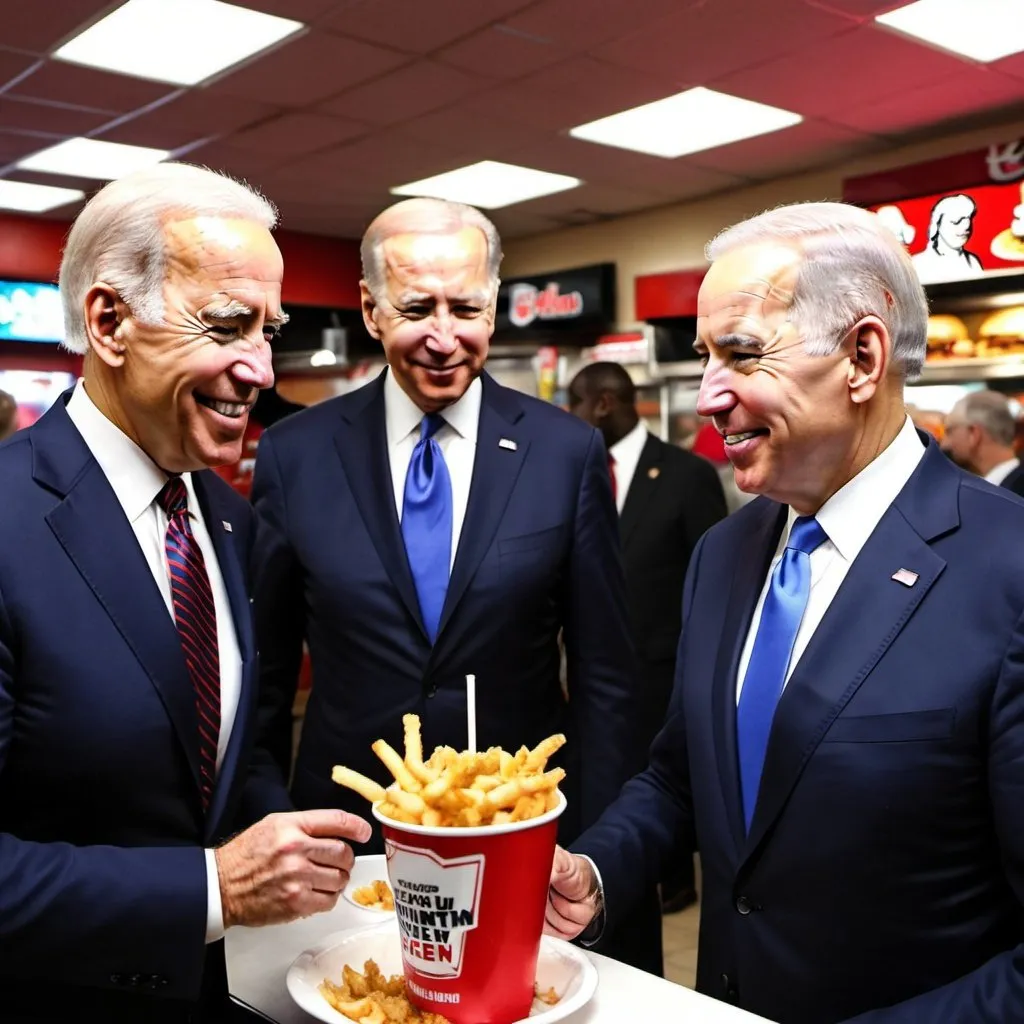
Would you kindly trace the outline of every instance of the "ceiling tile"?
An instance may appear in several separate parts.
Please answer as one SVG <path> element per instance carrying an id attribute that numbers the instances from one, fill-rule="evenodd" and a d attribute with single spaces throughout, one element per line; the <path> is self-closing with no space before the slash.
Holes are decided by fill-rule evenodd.
<path id="1" fill-rule="evenodd" d="M 112 118 L 110 114 L 22 100 L 17 100 L 2 96 L 0 100 L 0 128 L 25 130 L 64 136 L 84 135 L 94 131 Z"/>
<path id="2" fill-rule="evenodd" d="M 789 109 L 808 117 L 818 117 L 844 124 L 843 113 L 933 83 L 939 83 L 972 67 L 971 63 L 944 52 L 911 42 L 907 38 L 874 26 L 865 26 L 810 47 L 798 61 L 787 58 L 772 60 L 752 68 L 713 79 L 710 85 L 727 93 Z"/>
<path id="3" fill-rule="evenodd" d="M 493 112 L 504 119 L 558 132 L 625 109 L 669 96 L 683 88 L 684 83 L 648 76 L 584 56 L 576 56 L 540 71 L 524 80 L 500 85 L 481 91 L 465 103 L 468 108 L 482 113 Z"/>
<path id="4" fill-rule="evenodd" d="M 546 134 L 537 127 L 517 121 L 508 120 L 498 113 L 465 109 L 460 106 L 453 106 L 415 119 L 395 128 L 395 133 L 408 140 L 430 143 L 442 143 L 451 139 L 450 150 L 453 154 L 476 153 L 474 160 L 503 158 L 509 152 L 529 143 L 544 143 Z"/>
<path id="5" fill-rule="evenodd" d="M 121 4 L 125 0 L 46 0 L 44 12 L 40 4 L 27 2 L 8 2 L 3 5 L 3 41 L 5 46 L 23 49 L 38 53 L 45 53 L 79 32 L 90 24 Z"/>
<path id="6" fill-rule="evenodd" d="M 408 58 L 397 52 L 324 32 L 313 31 L 289 42 L 212 83 L 208 88 L 212 95 L 225 94 L 285 106 L 302 106 L 322 101 L 350 87 L 382 74 L 406 62 Z"/>
<path id="7" fill-rule="evenodd" d="M 0 91 L 9 86 L 14 80 L 27 71 L 38 62 L 38 58 L 28 54 L 16 52 L 0 48 Z"/>
<path id="8" fill-rule="evenodd" d="M 104 133 L 101 138 L 118 142 L 174 150 L 199 140 L 225 135 L 267 118 L 278 112 L 279 108 L 255 101 L 220 95 L 213 98 L 203 89 L 193 89 L 155 109 L 133 118 Z"/>
<path id="9" fill-rule="evenodd" d="M 701 84 L 749 65 L 753 60 L 762 61 L 796 51 L 803 55 L 816 49 L 819 41 L 851 28 L 857 23 L 848 17 L 808 6 L 801 0 L 775 0 L 770 4 L 753 4 L 746 0 L 716 0 L 694 8 L 687 7 L 617 41 L 594 49 L 593 55 L 625 67 L 651 74 L 681 78 Z M 800 62 L 791 62 L 797 70 Z"/>
<path id="10" fill-rule="evenodd" d="M 426 54 L 529 6 L 532 0 L 434 0 L 415 3 L 408 0 L 348 0 L 339 11 L 323 20 L 324 27 L 408 52 Z"/>
<path id="11" fill-rule="evenodd" d="M 865 155 L 886 147 L 890 144 L 876 136 L 844 127 L 815 121 L 806 121 L 790 128 L 693 154 L 689 159 L 700 166 L 760 180 L 765 180 L 839 162 L 852 157 Z"/>
<path id="12" fill-rule="evenodd" d="M 244 7 L 265 13 L 297 20 L 305 24 L 311 24 L 322 18 L 329 12 L 339 6 L 339 0 L 244 0 Z"/>
<path id="13" fill-rule="evenodd" d="M 1024 80 L 1024 53 L 1018 53 L 986 65 L 987 69 L 1019 79 Z"/>
<path id="14" fill-rule="evenodd" d="M 504 24 L 511 29 L 558 44 L 568 51 L 578 52 L 612 40 L 665 16 L 699 4 L 701 0 L 566 0 L 543 0 L 524 11 L 505 19 Z"/>
<path id="15" fill-rule="evenodd" d="M 520 210 L 517 206 L 493 211 L 489 211 L 489 215 L 497 228 L 502 239 L 507 240 L 541 234 L 559 229 L 563 225 L 548 217 L 541 214 L 535 214 Z"/>
<path id="16" fill-rule="evenodd" d="M 0 130 L 0 166 L 6 165 L 38 151 L 62 140 L 60 136 L 45 138 L 37 134 L 31 134 L 13 131 Z"/>
<path id="17" fill-rule="evenodd" d="M 439 51 L 437 55 L 439 60 L 485 78 L 511 79 L 528 75 L 565 58 L 566 52 L 554 43 L 511 32 L 500 26 L 491 26 Z"/>
<path id="18" fill-rule="evenodd" d="M 917 89 L 899 90 L 884 98 L 837 113 L 834 120 L 858 130 L 891 136 L 902 136 L 907 132 L 996 108 L 1021 103 L 1024 99 L 1024 81 L 1017 80 L 983 68 L 970 68 Z"/>
<path id="19" fill-rule="evenodd" d="M 260 175 L 272 170 L 281 165 L 287 155 L 272 151 L 257 151 L 235 148 L 223 141 L 217 140 L 187 151 L 180 156 L 183 161 L 208 167 L 247 180 L 254 180 Z"/>
<path id="20" fill-rule="evenodd" d="M 324 149 L 367 133 L 367 126 L 352 120 L 302 112 L 292 112 L 284 114 L 231 135 L 224 140 L 227 145 L 237 149 L 262 152 L 268 151 L 283 155 L 282 163 L 292 158 Z"/>
<path id="21" fill-rule="evenodd" d="M 471 95 L 480 89 L 479 79 L 455 68 L 430 61 L 418 61 L 348 91 L 320 105 L 319 110 L 325 113 L 365 120 L 372 124 L 387 125 L 408 120 Z"/>
<path id="22" fill-rule="evenodd" d="M 143 107 L 177 91 L 174 86 L 111 73 L 58 61 L 49 60 L 12 88 L 7 95 L 26 97 L 123 113 Z"/>

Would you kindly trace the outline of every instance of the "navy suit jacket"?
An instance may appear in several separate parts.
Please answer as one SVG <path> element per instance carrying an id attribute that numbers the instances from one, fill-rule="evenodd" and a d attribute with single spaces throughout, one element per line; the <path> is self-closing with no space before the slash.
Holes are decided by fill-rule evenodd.
<path id="1" fill-rule="evenodd" d="M 286 794 L 255 776 L 246 787 L 256 697 L 255 646 L 245 569 L 254 531 L 251 508 L 211 472 L 194 474 L 195 484 L 231 603 L 244 668 L 238 712 L 209 813 L 204 816 L 200 798 L 198 732 L 194 693 L 173 622 L 117 496 L 66 413 L 67 393 L 39 422 L 0 447 L 0 1006 L 3 1018 L 27 988 L 40 1013 L 71 1014 L 88 1010 L 113 1020 L 136 992 L 194 1004 L 200 999 L 206 948 L 207 884 L 203 850 L 248 818 L 287 804 Z M 136 1010 L 134 1019 L 154 1019 L 152 1012 Z M 59 985 L 79 987 L 61 998 Z"/>
<path id="2" fill-rule="evenodd" d="M 386 441 L 383 376 L 359 390 L 290 416 L 261 436 L 252 496 L 261 520 L 256 596 L 264 723 L 275 739 L 282 768 L 286 769 L 291 739 L 291 711 L 303 638 L 309 642 L 313 680 L 291 791 L 297 806 L 339 806 L 367 816 L 365 800 L 331 783 L 331 767 L 342 762 L 383 782 L 392 781 L 369 747 L 380 736 L 401 750 L 403 713 L 420 714 L 426 750 L 445 743 L 463 750 L 467 744 L 465 675 L 477 677 L 478 744 L 513 750 L 564 729 L 569 739 L 562 762 L 568 770 L 563 835 L 574 835 L 609 804 L 643 758 L 631 733 L 638 707 L 612 495 L 603 443 L 598 432 L 557 408 L 500 386 L 485 373 L 477 447 L 468 504 L 437 640 L 432 646 L 423 627 L 397 515 Z M 566 704 L 559 682 L 559 634 L 564 629 L 571 696 Z"/>
<path id="3" fill-rule="evenodd" d="M 575 848 L 592 856 L 602 872 L 610 921 L 677 857 L 700 842 L 703 888 L 697 988 L 782 1024 L 830 1024 L 856 1017 L 858 1024 L 1001 1024 L 1024 1020 L 1024 548 L 1024 505 L 1015 496 L 956 469 L 930 441 L 924 459 L 865 544 L 790 678 L 773 722 L 759 797 L 749 835 L 742 818 L 736 744 L 736 672 L 757 599 L 785 521 L 786 508 L 762 498 L 741 509 L 706 534 L 694 555 L 688 576 L 676 680 L 668 721 L 652 747 L 649 766 Z M 891 578 L 900 568 L 918 574 L 911 587 Z"/>

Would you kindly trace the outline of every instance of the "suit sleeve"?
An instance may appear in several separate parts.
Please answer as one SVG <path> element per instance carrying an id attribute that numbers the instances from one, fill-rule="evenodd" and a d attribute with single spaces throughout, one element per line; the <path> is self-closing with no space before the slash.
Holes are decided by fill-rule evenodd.
<path id="1" fill-rule="evenodd" d="M 685 518 L 688 546 L 692 550 L 704 533 L 728 514 L 725 496 L 721 481 L 714 467 L 697 456 L 693 457 L 698 460 L 693 466 L 692 485 L 685 509 Z"/>
<path id="2" fill-rule="evenodd" d="M 1024 829 L 1021 824 L 1024 805 L 1024 615 L 1018 621 L 1002 664 L 990 711 L 988 766 L 990 798 L 993 818 L 1002 853 L 1001 864 L 1019 908 L 1024 907 Z M 1024 943 L 1020 943 L 956 981 L 896 1005 L 857 1016 L 855 1024 L 1004 1024 L 1011 1021 L 1024 1021 Z"/>
<path id="3" fill-rule="evenodd" d="M 273 440 L 273 430 L 261 436 L 254 475 L 252 497 L 257 516 L 257 532 L 252 569 L 256 633 L 260 665 L 260 689 L 256 736 L 257 762 L 254 769 L 267 777 L 275 776 L 282 784 L 289 778 L 292 754 L 292 710 L 297 689 L 305 631 L 304 600 L 301 570 L 289 539 L 287 519 L 287 497 Z"/>
<path id="4" fill-rule="evenodd" d="M 44 973 L 60 982 L 117 990 L 116 978 L 136 974 L 167 980 L 159 989 L 164 997 L 195 1000 L 199 995 L 204 960 L 207 907 L 207 884 L 204 851 L 198 847 L 155 848 L 83 847 L 61 842 L 28 842 L 0 828 L 0 978 L 37 978 Z M 0 592 L 0 775 L 6 788 L 19 783 L 4 775 L 12 770 L 7 762 L 15 726 L 18 686 L 15 659 L 17 641 Z"/>
<path id="5" fill-rule="evenodd" d="M 678 862 L 679 856 L 696 849 L 685 720 L 684 685 L 681 669 L 687 636 L 687 620 L 693 601 L 704 539 L 700 540 L 691 559 L 683 594 L 684 619 L 673 692 L 665 724 L 653 743 L 647 768 L 628 783 L 615 803 L 605 811 L 600 820 L 572 845 L 572 851 L 591 857 L 602 876 L 607 931 L 611 931 L 661 878 L 668 867 Z"/>

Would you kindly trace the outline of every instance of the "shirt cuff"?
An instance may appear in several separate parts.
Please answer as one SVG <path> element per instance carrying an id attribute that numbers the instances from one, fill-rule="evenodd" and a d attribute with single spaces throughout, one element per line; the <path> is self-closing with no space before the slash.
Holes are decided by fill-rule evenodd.
<path id="1" fill-rule="evenodd" d="M 213 849 L 205 849 L 207 881 L 207 918 L 205 942 L 209 944 L 218 941 L 224 937 L 225 933 L 219 879 L 215 853 Z"/>
<path id="2" fill-rule="evenodd" d="M 599 909 L 593 920 L 579 936 L 577 941 L 583 946 L 588 948 L 594 945 L 602 938 L 605 927 L 604 888 L 601 874 L 594 860 L 585 854 L 578 854 L 588 862 L 594 872 Z"/>

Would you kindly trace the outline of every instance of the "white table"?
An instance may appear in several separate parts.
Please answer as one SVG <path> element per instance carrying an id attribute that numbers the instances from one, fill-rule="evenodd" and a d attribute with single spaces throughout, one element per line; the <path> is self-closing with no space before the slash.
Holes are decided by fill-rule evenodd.
<path id="1" fill-rule="evenodd" d="M 289 924 L 258 929 L 232 928 L 226 938 L 229 985 L 232 995 L 278 1024 L 309 1024 L 315 1020 L 291 1000 L 284 980 L 290 964 L 301 952 L 318 944 L 334 932 L 379 922 L 380 915 L 357 908 L 340 899 L 334 911 Z M 628 1024 L 641 1019 L 676 1020 L 694 1024 L 765 1024 L 763 1019 L 600 955 L 588 953 L 599 974 L 597 993 L 586 1007 L 565 1019 L 567 1024 Z"/>

